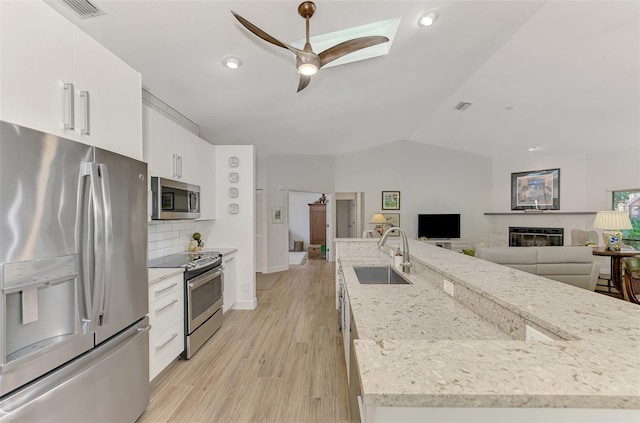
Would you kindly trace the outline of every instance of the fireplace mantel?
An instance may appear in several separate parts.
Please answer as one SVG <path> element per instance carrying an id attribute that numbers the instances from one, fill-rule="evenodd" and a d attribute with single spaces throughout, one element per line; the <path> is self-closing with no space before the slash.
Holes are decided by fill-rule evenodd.
<path id="1" fill-rule="evenodd" d="M 593 224 L 596 212 L 573 212 L 547 211 L 540 213 L 526 213 L 520 211 L 516 212 L 506 212 L 484 213 L 484 218 L 488 226 L 488 240 L 491 246 L 508 246 L 510 238 L 509 227 L 519 226 L 564 228 L 564 233 L 568 235 L 572 229 L 593 230 Z M 566 236 L 564 240 L 564 245 L 571 245 L 570 237 Z"/>

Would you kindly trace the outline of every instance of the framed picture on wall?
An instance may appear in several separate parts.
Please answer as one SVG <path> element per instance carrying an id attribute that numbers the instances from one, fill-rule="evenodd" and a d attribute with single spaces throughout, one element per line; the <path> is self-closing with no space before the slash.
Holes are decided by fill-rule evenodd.
<path id="1" fill-rule="evenodd" d="M 284 223 L 284 208 L 279 206 L 272 206 L 271 209 L 272 224 L 280 224 Z"/>
<path id="2" fill-rule="evenodd" d="M 382 225 L 383 233 L 387 230 L 392 227 L 400 227 L 400 213 L 382 213 L 386 221 L 386 223 Z M 389 234 L 390 237 L 398 237 L 400 232 L 395 231 Z"/>
<path id="3" fill-rule="evenodd" d="M 549 169 L 543 170 L 511 173 L 511 210 L 560 210 L 560 169 Z"/>
<path id="4" fill-rule="evenodd" d="M 400 191 L 382 191 L 382 210 L 400 210 Z"/>

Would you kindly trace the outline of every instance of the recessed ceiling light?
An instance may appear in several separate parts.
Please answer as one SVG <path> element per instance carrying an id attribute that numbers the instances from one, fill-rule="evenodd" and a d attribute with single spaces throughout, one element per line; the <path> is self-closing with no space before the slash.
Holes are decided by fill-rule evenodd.
<path id="1" fill-rule="evenodd" d="M 439 15 L 438 9 L 437 11 L 435 8 L 424 13 L 420 18 L 418 22 L 418 26 L 428 27 L 432 25 L 437 19 Z"/>
<path id="2" fill-rule="evenodd" d="M 222 63 L 227 67 L 234 70 L 239 68 L 242 64 L 242 60 L 238 57 L 231 55 L 226 55 L 222 57 Z"/>
<path id="3" fill-rule="evenodd" d="M 527 151 L 531 151 L 530 152 L 538 150 L 538 147 L 531 147 L 527 149 L 529 150 Z"/>

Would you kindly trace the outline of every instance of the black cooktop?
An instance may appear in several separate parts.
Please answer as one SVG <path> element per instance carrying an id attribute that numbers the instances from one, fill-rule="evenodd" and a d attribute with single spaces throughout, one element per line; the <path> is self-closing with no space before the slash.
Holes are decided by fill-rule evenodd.
<path id="1" fill-rule="evenodd" d="M 188 253 L 184 252 L 165 256 L 149 261 L 149 268 L 185 268 L 189 270 L 196 269 L 207 266 L 215 267 L 221 263 L 221 254 L 216 252 L 206 252 Z"/>

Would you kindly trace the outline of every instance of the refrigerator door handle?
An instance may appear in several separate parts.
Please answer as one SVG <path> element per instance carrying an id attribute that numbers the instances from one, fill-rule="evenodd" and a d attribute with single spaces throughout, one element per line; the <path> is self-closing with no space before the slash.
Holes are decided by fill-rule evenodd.
<path id="1" fill-rule="evenodd" d="M 91 291 L 92 281 L 94 277 L 89 265 L 89 261 L 90 251 L 84 251 L 80 256 L 82 270 L 82 274 L 81 317 L 83 333 L 87 333 L 91 330 L 92 314 L 92 310 Z M 82 162 L 81 167 L 80 178 L 78 186 L 78 211 L 77 215 L 82 217 L 78 219 L 81 226 L 78 232 L 80 235 L 79 245 L 81 245 L 83 234 L 89 234 L 88 222 L 91 217 L 92 211 L 90 207 L 84 206 L 89 204 L 86 199 L 85 195 L 87 188 L 87 179 L 90 178 L 92 162 Z"/>
<path id="2" fill-rule="evenodd" d="M 103 269 L 103 298 L 100 321 L 100 325 L 104 325 L 107 321 L 107 312 L 110 306 L 112 283 L 110 276 L 110 270 L 112 266 L 113 248 L 113 230 L 112 209 L 108 171 L 106 164 L 99 164 L 101 187 L 103 197 L 102 202 L 104 209 L 104 237 L 105 241 L 104 246 L 104 261 L 105 265 Z"/>
<path id="3" fill-rule="evenodd" d="M 104 291 L 106 267 L 105 254 L 105 235 L 104 218 L 103 194 L 102 190 L 103 186 L 100 180 L 100 169 L 98 164 L 94 163 L 88 163 L 87 168 L 90 181 L 93 224 L 93 242 L 94 268 L 89 272 L 93 274 L 94 281 L 93 286 L 93 298 L 91 312 L 91 330 L 96 331 L 100 321 L 102 306 L 104 302 Z"/>

